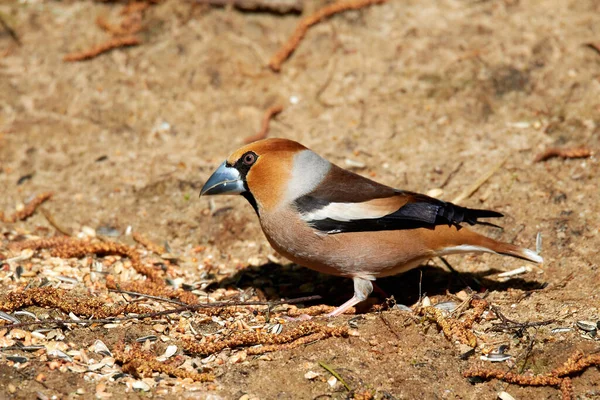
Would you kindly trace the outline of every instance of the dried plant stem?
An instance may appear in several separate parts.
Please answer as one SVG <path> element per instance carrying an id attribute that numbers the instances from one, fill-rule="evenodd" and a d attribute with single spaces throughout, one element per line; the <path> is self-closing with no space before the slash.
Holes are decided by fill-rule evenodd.
<path id="1" fill-rule="evenodd" d="M 283 106 L 279 105 L 276 105 L 271 107 L 266 110 L 262 121 L 261 128 L 257 134 L 244 138 L 244 143 L 248 144 L 254 142 L 258 140 L 265 139 L 268 134 L 270 121 L 273 117 L 283 111 Z"/>
<path id="2" fill-rule="evenodd" d="M 99 55 L 114 49 L 131 46 L 135 46 L 140 44 L 141 40 L 134 36 L 127 36 L 123 37 L 115 37 L 110 39 L 87 50 L 79 52 L 69 53 L 62 58 L 66 62 L 82 61 L 92 59 Z"/>
<path id="3" fill-rule="evenodd" d="M 36 209 L 42 204 L 53 196 L 53 192 L 44 192 L 34 197 L 31 201 L 26 204 L 22 210 L 16 212 L 9 217 L 5 217 L 4 213 L 0 211 L 0 221 L 7 223 L 13 223 L 17 221 L 24 220 L 28 218 L 35 213 Z"/>
<path id="4" fill-rule="evenodd" d="M 508 155 L 490 169 L 480 176 L 472 185 L 467 188 L 460 194 L 452 200 L 452 203 L 459 203 L 464 200 L 470 197 L 474 193 L 502 167 L 508 158 Z"/>
<path id="5" fill-rule="evenodd" d="M 600 365 L 600 353 L 591 354 L 586 356 L 580 351 L 576 351 L 567 361 L 560 366 L 556 368 L 549 374 L 532 376 L 502 371 L 496 369 L 473 367 L 463 373 L 464 377 L 478 377 L 484 379 L 498 379 L 510 383 L 525 386 L 551 386 L 558 387 L 561 391 L 563 400 L 571 400 L 573 397 L 573 388 L 571 379 L 568 377 L 582 372 L 589 367 Z"/>
<path id="6" fill-rule="evenodd" d="M 288 40 L 272 58 L 269 62 L 269 66 L 274 72 L 279 72 L 282 64 L 296 49 L 310 27 L 331 16 L 337 13 L 349 10 L 356 10 L 371 5 L 384 3 L 388 0 L 340 0 L 333 4 L 324 7 L 313 14 L 304 18 L 300 21 L 291 37 Z"/>
<path id="7" fill-rule="evenodd" d="M 281 304 L 294 304 L 307 302 L 321 299 L 320 295 L 304 297 L 273 302 L 263 302 L 259 301 L 241 302 L 236 301 L 228 302 L 202 303 L 190 305 L 162 311 L 143 313 L 135 315 L 130 315 L 123 317 L 80 320 L 70 319 L 51 319 L 36 321 L 30 321 L 11 324 L 1 325 L 3 329 L 9 329 L 18 328 L 26 326 L 45 325 L 53 325 L 76 324 L 83 325 L 99 323 L 99 324 L 120 322 L 134 320 L 142 320 L 148 318 L 155 319 L 166 315 L 179 314 L 184 312 L 197 311 L 205 312 L 210 309 L 222 309 L 230 307 L 249 306 L 268 306 L 270 307 Z M 26 302 L 16 302 L 10 293 L 20 293 L 18 292 L 11 292 L 0 299 L 0 310 L 7 312 L 11 312 L 21 307 L 33 304 Z"/>
<path id="8" fill-rule="evenodd" d="M 555 147 L 549 148 L 540 154 L 535 157 L 534 161 L 537 162 L 545 161 L 552 158 L 559 157 L 565 159 L 582 158 L 586 158 L 592 156 L 592 151 L 584 146 L 582 147 L 559 148 Z"/>
<path id="9" fill-rule="evenodd" d="M 194 339 L 184 339 L 183 346 L 185 350 L 198 355 L 207 355 L 219 352 L 226 348 L 233 348 L 257 345 L 259 344 L 270 345 L 278 345 L 290 343 L 300 338 L 317 333 L 322 333 L 326 336 L 347 336 L 349 331 L 347 327 L 330 327 L 322 325 L 310 321 L 302 324 L 286 332 L 279 334 L 273 334 L 254 331 L 235 332 L 226 339 L 213 342 L 200 342 Z"/>

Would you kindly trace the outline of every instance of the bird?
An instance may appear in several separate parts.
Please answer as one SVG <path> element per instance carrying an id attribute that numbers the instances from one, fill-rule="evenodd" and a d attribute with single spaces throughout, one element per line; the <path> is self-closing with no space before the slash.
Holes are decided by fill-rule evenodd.
<path id="1" fill-rule="evenodd" d="M 373 290 L 373 283 L 376 279 L 400 274 L 418 266 L 433 257 L 459 253 L 492 253 L 514 257 L 541 264 L 544 259 L 534 251 L 490 238 L 469 229 L 466 225 L 494 225 L 479 219 L 504 217 L 500 212 L 481 209 L 467 208 L 414 192 L 393 188 L 337 166 L 296 141 L 280 138 L 267 138 L 244 146 L 233 152 L 216 170 L 203 185 L 200 195 L 241 195 L 250 203 L 258 217 L 266 239 L 277 252 L 296 264 L 327 274 L 353 279 L 354 292 L 353 297 L 327 315 L 336 316 L 367 299 Z"/>

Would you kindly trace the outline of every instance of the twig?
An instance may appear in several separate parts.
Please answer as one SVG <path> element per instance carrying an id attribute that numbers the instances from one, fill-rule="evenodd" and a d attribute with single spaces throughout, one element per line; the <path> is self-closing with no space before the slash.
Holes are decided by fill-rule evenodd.
<path id="1" fill-rule="evenodd" d="M 273 306 L 283 304 L 291 304 L 302 303 L 321 299 L 321 296 L 316 295 L 274 302 L 254 301 L 244 302 L 236 301 L 226 302 L 204 303 L 195 304 L 157 312 L 139 314 L 135 315 L 130 315 L 123 317 L 118 317 L 107 319 L 89 319 L 85 320 L 65 319 L 51 319 L 36 321 L 30 321 L 4 325 L 0 325 L 4 329 L 10 329 L 28 326 L 37 325 L 56 324 L 60 325 L 69 324 L 102 324 L 127 321 L 136 319 L 155 318 L 167 315 L 176 314 L 188 311 L 195 311 L 203 309 L 243 306 Z"/>
<path id="2" fill-rule="evenodd" d="M 502 160 L 487 171 L 481 176 L 469 187 L 456 197 L 456 198 L 452 200 L 452 203 L 459 203 L 463 200 L 468 198 L 474 193 L 501 168 L 508 158 L 506 155 Z"/>
<path id="3" fill-rule="evenodd" d="M 127 294 L 132 296 L 136 296 L 155 300 L 173 304 L 181 306 L 186 306 L 186 303 L 181 302 L 176 300 L 174 300 L 164 297 L 151 295 L 137 292 L 129 291 L 120 289 L 116 288 L 118 289 L 107 289 L 111 292 Z"/>
<path id="4" fill-rule="evenodd" d="M 399 341 L 403 339 L 401 337 L 392 326 L 390 322 L 384 316 L 380 311 L 379 315 L 384 324 L 390 331 Z"/>
<path id="5" fill-rule="evenodd" d="M 266 138 L 268 134 L 270 121 L 273 117 L 283 111 L 283 105 L 276 105 L 268 108 L 265 112 L 259 132 L 255 135 L 249 136 L 244 139 L 244 143 L 248 144 Z"/>
<path id="6" fill-rule="evenodd" d="M 538 162 L 545 161 L 552 158 L 559 157 L 565 159 L 582 158 L 586 158 L 592 156 L 592 151 L 588 148 L 584 146 L 580 147 L 560 148 L 555 147 L 549 148 L 535 157 L 534 162 Z"/>
<path id="7" fill-rule="evenodd" d="M 547 320 L 543 321 L 529 322 L 519 322 L 511 320 L 504 316 L 497 306 L 492 305 L 491 307 L 493 311 L 496 315 L 501 321 L 501 323 L 495 324 L 492 326 L 491 330 L 496 331 L 501 331 L 510 330 L 521 331 L 527 328 L 532 327 L 536 327 L 548 325 L 557 321 L 556 319 Z"/>
<path id="8" fill-rule="evenodd" d="M 58 223 L 57 222 L 52 214 L 46 209 L 40 206 L 40 210 L 50 225 L 52 226 L 59 232 L 66 236 L 72 236 L 71 232 Z"/>
<path id="9" fill-rule="evenodd" d="M 350 387 L 349 386 L 341 376 L 330 366 L 321 361 L 319 361 L 319 365 L 330 373 L 339 381 L 343 384 L 347 391 L 351 391 Z"/>
<path id="10" fill-rule="evenodd" d="M 371 5 L 384 3 L 388 0 L 341 0 L 333 4 L 324 7 L 313 14 L 304 18 L 300 21 L 291 37 L 288 40 L 272 58 L 269 62 L 269 67 L 275 72 L 280 72 L 282 64 L 295 50 L 307 32 L 308 28 L 337 13 L 349 10 L 356 10 Z"/>
<path id="11" fill-rule="evenodd" d="M 449 173 L 447 177 L 444 181 L 439 187 L 442 189 L 445 187 L 458 172 L 462 167 L 464 163 L 465 162 L 461 161 L 454 170 Z"/>
<path id="12" fill-rule="evenodd" d="M 199 301 L 198 297 L 191 292 L 180 289 L 174 289 L 167 286 L 162 281 L 154 282 L 143 281 L 123 282 L 117 283 L 112 275 L 106 276 L 106 287 L 109 289 L 132 292 L 140 295 L 151 296 L 158 298 L 175 300 L 183 305 L 197 304 Z"/>
<path id="13" fill-rule="evenodd" d="M 117 48 L 140 45 L 141 41 L 140 39 L 134 36 L 128 36 L 124 37 L 118 37 L 112 38 L 105 42 L 95 46 L 85 51 L 71 53 L 64 56 L 63 59 L 66 62 L 82 61 L 92 59 L 104 53 Z"/>
<path id="14" fill-rule="evenodd" d="M 17 221 L 24 220 L 28 218 L 33 215 L 38 207 L 53 196 L 53 192 L 44 192 L 34 197 L 30 202 L 26 204 L 22 210 L 16 212 L 9 217 L 5 217 L 3 212 L 0 211 L 0 221 L 7 223 L 13 223 Z"/>

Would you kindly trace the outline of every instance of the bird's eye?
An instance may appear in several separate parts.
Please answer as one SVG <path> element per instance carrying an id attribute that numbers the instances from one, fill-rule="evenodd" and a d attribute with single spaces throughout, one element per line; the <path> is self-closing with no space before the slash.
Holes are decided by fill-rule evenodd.
<path id="1" fill-rule="evenodd" d="M 253 164 L 256 160 L 257 156 L 254 153 L 250 152 L 248 153 L 246 153 L 243 157 L 243 162 L 244 164 L 249 166 Z"/>

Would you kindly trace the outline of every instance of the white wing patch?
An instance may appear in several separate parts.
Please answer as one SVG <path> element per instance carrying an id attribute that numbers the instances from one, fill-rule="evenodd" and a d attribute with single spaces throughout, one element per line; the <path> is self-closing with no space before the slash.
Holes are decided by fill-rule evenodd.
<path id="1" fill-rule="evenodd" d="M 329 219 L 344 222 L 365 219 L 375 219 L 384 217 L 390 214 L 389 208 L 385 207 L 374 207 L 373 205 L 361 203 L 331 203 L 320 209 L 309 212 L 302 215 L 302 219 L 306 221 L 312 221 Z"/>

